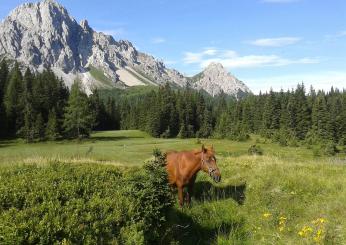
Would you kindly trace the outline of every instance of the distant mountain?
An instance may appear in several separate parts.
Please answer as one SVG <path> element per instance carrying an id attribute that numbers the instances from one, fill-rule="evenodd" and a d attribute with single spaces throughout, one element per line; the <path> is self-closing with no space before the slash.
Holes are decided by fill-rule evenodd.
<path id="1" fill-rule="evenodd" d="M 230 95 L 235 95 L 236 97 L 240 97 L 244 94 L 251 93 L 250 89 L 241 81 L 228 72 L 220 63 L 211 63 L 205 70 L 190 79 L 195 88 L 204 90 L 213 96 L 217 95 L 223 92 Z"/>
<path id="2" fill-rule="evenodd" d="M 95 32 L 85 19 L 78 24 L 75 19 L 69 15 L 65 8 L 53 0 L 44 0 L 37 3 L 26 3 L 14 9 L 0 25 L 0 56 L 8 59 L 17 60 L 26 66 L 38 71 L 49 67 L 70 86 L 77 77 L 81 79 L 89 93 L 94 87 L 109 88 L 117 87 L 122 88 L 138 85 L 159 85 L 168 82 L 178 87 L 182 87 L 188 84 L 197 89 L 203 89 L 213 96 L 223 92 L 230 95 L 238 95 L 251 92 L 244 84 L 230 74 L 219 64 L 212 64 L 202 73 L 191 78 L 184 76 L 176 70 L 167 68 L 164 63 L 147 54 L 137 51 L 131 42 L 123 40 L 117 41 L 112 37 L 101 32 Z"/>

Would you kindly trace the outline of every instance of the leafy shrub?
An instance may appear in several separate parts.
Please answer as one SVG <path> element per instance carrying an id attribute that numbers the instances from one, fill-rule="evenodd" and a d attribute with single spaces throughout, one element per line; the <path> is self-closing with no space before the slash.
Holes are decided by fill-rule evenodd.
<path id="1" fill-rule="evenodd" d="M 252 145 L 248 150 L 248 154 L 251 155 L 263 155 L 263 151 L 261 147 L 257 145 Z"/>
<path id="2" fill-rule="evenodd" d="M 321 155 L 330 156 L 334 156 L 337 152 L 338 154 L 338 150 L 335 143 L 331 141 L 328 141 L 326 144 L 314 146 L 313 149 L 313 155 L 316 157 L 323 156 Z"/>
<path id="3" fill-rule="evenodd" d="M 316 157 L 320 157 L 322 155 L 321 151 L 321 147 L 319 146 L 313 146 L 312 148 L 313 156 Z"/>
<path id="4" fill-rule="evenodd" d="M 297 139 L 292 131 L 287 129 L 281 129 L 274 132 L 273 133 L 272 137 L 272 141 L 277 143 L 281 146 L 290 146 L 294 147 L 298 146 L 298 142 Z"/>
<path id="5" fill-rule="evenodd" d="M 336 147 L 336 144 L 334 142 L 330 141 L 326 143 L 323 147 L 323 153 L 328 156 L 334 156 L 338 151 Z"/>
<path id="6" fill-rule="evenodd" d="M 108 243 L 119 244 L 139 244 L 155 242 L 164 231 L 165 218 L 168 210 L 172 205 L 172 199 L 167 180 L 167 176 L 163 166 L 164 157 L 160 154 L 156 159 L 148 163 L 143 168 L 131 170 L 121 170 L 117 167 L 87 164 L 80 165 L 53 163 L 47 166 L 27 166 L 5 167 L 0 168 L 0 244 L 52 244 L 56 243 L 79 244 L 83 243 L 92 244 L 103 244 Z"/>

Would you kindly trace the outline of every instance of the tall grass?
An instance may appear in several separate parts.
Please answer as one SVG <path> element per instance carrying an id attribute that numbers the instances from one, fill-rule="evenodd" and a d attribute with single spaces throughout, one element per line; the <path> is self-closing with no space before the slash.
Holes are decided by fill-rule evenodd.
<path id="1" fill-rule="evenodd" d="M 163 244 L 174 241 L 180 244 L 346 244 L 346 159 L 344 153 L 333 157 L 321 157 L 314 155 L 313 149 L 309 149 L 303 146 L 297 147 L 282 147 L 255 136 L 245 142 L 216 139 L 201 139 L 199 143 L 194 139 L 155 139 L 142 132 L 136 131 L 111 131 L 107 132 L 96 132 L 88 141 L 68 141 L 28 144 L 18 141 L 0 141 L 0 165 L 37 164 L 44 165 L 52 161 L 92 165 L 99 164 L 115 165 L 124 170 L 140 164 L 145 160 L 151 158 L 152 148 L 159 148 L 163 151 L 172 149 L 179 150 L 195 149 L 201 147 L 201 143 L 214 145 L 219 166 L 222 173 L 222 182 L 215 185 L 205 173 L 199 173 L 195 187 L 195 194 L 191 207 L 178 208 L 178 203 L 170 213 L 168 221 L 169 227 L 162 239 Z M 263 149 L 263 155 L 249 156 L 248 151 L 249 147 L 255 144 Z"/>

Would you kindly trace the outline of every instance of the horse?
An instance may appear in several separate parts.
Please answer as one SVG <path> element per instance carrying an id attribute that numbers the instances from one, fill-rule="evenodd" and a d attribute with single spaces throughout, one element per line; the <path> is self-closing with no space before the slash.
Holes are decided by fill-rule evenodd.
<path id="1" fill-rule="evenodd" d="M 221 181 L 221 174 L 219 169 L 216 163 L 215 151 L 213 146 L 205 148 L 203 144 L 201 150 L 183 151 L 179 152 L 175 151 L 171 151 L 166 153 L 166 171 L 167 169 L 169 183 L 173 186 L 177 187 L 178 191 L 179 206 L 182 207 L 184 203 L 184 195 L 183 190 L 187 185 L 188 189 L 186 199 L 187 204 L 190 204 L 193 189 L 197 174 L 201 170 L 209 174 L 210 177 L 217 183 Z"/>

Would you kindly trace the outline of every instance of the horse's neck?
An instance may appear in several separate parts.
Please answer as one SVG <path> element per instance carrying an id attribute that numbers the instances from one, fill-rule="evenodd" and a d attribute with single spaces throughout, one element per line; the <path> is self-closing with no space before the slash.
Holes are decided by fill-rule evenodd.
<path id="1" fill-rule="evenodd" d="M 191 177 L 197 174 L 201 169 L 201 155 L 198 155 L 198 161 L 196 163 L 198 164 L 194 164 L 191 169 L 190 176 Z"/>

